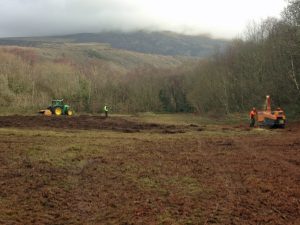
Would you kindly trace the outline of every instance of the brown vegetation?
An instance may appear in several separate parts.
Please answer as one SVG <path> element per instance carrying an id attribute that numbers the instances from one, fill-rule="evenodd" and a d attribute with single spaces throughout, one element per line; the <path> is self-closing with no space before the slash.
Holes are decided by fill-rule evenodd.
<path id="1" fill-rule="evenodd" d="M 74 127 L 72 123 L 56 118 L 51 119 L 44 117 L 16 117 L 0 118 L 1 124 L 5 124 L 9 121 L 9 128 L 0 128 L 0 224 L 7 224 L 300 224 L 300 207 L 299 176 L 300 172 L 299 151 L 300 123 L 289 124 L 287 130 L 273 130 L 249 129 L 243 125 L 211 126 L 207 124 L 197 131 L 196 124 L 184 127 L 187 133 L 160 133 L 165 125 L 140 123 L 139 132 L 124 133 L 124 125 L 131 129 L 137 124 L 122 118 L 103 119 L 92 117 L 76 118 L 84 121 L 89 127 L 98 120 L 98 129 L 81 131 L 86 127 L 79 125 Z M 28 129 L 23 126 L 22 119 L 28 124 L 35 124 Z M 61 129 L 57 127 L 58 121 L 64 124 Z M 42 124 L 43 119 L 48 123 Z M 174 125 L 175 130 L 180 127 Z M 18 129 L 11 127 L 23 127 Z"/>

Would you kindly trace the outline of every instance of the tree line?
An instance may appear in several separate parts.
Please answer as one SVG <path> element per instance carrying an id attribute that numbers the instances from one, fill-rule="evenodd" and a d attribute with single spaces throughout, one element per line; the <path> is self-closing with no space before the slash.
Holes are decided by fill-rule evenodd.
<path id="1" fill-rule="evenodd" d="M 46 107 L 51 99 L 64 98 L 76 111 L 96 113 L 101 112 L 103 104 L 108 104 L 114 112 L 130 113 L 151 111 L 156 112 L 187 112 L 210 113 L 222 113 L 245 112 L 253 106 L 262 107 L 265 95 L 271 95 L 273 103 L 296 114 L 300 112 L 300 2 L 296 0 L 290 0 L 280 19 L 269 18 L 259 23 L 254 23 L 248 26 L 242 37 L 234 39 L 226 50 L 216 52 L 212 57 L 200 60 L 196 63 L 187 62 L 174 69 L 162 69 L 147 65 L 127 71 L 116 70 L 110 63 L 92 58 L 77 62 L 70 58 L 63 56 L 55 60 L 44 59 L 35 48 L 5 47 L 0 48 L 0 112 L 28 112 Z"/>
<path id="2" fill-rule="evenodd" d="M 197 109 L 201 111 L 219 110 L 227 113 L 245 111 L 254 106 L 262 108 L 263 106 L 265 95 L 271 95 L 274 104 L 285 108 L 292 112 L 296 113 L 300 111 L 300 91 L 299 87 L 300 77 L 300 26 L 300 1 L 296 0 L 291 0 L 283 11 L 281 19 L 269 18 L 258 24 L 254 23 L 248 26 L 242 38 L 233 40 L 231 44 L 226 51 L 217 54 L 203 65 L 199 66 L 192 80 L 190 87 L 190 100 Z"/>

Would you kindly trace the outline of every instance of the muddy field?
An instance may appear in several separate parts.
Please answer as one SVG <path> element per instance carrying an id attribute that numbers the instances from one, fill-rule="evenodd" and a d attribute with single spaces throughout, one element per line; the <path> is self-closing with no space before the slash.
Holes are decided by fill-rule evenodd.
<path id="1" fill-rule="evenodd" d="M 49 129 L 53 128 L 69 130 L 74 130 L 78 129 L 83 130 L 108 130 L 126 132 L 154 131 L 160 132 L 171 133 L 183 132 L 186 130 L 191 130 L 191 128 L 195 128 L 199 125 L 192 124 L 184 126 L 166 125 L 159 124 L 153 123 L 145 123 L 133 121 L 127 119 L 116 117 L 110 117 L 106 118 L 102 116 L 87 116 L 83 115 L 81 116 L 67 117 L 63 116 L 59 117 L 35 116 L 23 116 L 15 115 L 13 116 L 0 116 L 0 127 L 9 127 L 22 128 L 45 129 Z"/>
<path id="2" fill-rule="evenodd" d="M 0 118 L 0 224 L 221 224 L 300 224 L 300 122 L 288 123 L 287 128 L 278 130 L 250 129 L 245 124 L 211 126 L 207 124 L 165 125 L 154 123 L 145 123 L 123 118 L 111 118 L 105 119 L 101 117 L 83 116 L 69 118 L 9 116 Z"/>

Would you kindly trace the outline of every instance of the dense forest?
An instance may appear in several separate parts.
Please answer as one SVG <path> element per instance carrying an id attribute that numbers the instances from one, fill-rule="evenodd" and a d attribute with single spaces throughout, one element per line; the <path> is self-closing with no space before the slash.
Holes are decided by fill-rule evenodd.
<path id="1" fill-rule="evenodd" d="M 37 48 L 21 47 L 0 47 L 0 112 L 31 112 L 40 108 L 47 106 L 52 98 L 63 98 L 79 112 L 100 112 L 103 104 L 108 104 L 112 111 L 126 113 L 152 111 L 157 112 L 181 112 L 222 113 L 245 112 L 253 106 L 262 107 L 266 94 L 271 95 L 273 104 L 288 110 L 290 114 L 296 114 L 300 112 L 300 1 L 296 0 L 290 0 L 287 7 L 283 11 L 280 19 L 270 18 L 265 20 L 258 24 L 249 25 L 242 37 L 234 39 L 225 50 L 215 51 L 214 55 L 207 59 L 175 61 L 169 68 L 148 63 L 127 68 L 121 60 L 118 64 L 113 64 L 107 59 L 107 55 L 92 50 L 86 51 L 86 58 L 80 59 L 66 53 L 58 47 L 59 55 L 53 58 L 48 57 L 46 52 L 41 53 Z"/>

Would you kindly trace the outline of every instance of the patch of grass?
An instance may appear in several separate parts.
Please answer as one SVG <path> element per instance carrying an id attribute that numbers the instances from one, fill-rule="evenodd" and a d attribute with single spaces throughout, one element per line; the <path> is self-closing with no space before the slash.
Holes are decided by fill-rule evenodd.
<path id="1" fill-rule="evenodd" d="M 145 112 L 147 113 L 140 113 L 136 114 L 137 119 L 146 122 L 153 123 L 170 124 L 185 125 L 189 124 L 204 125 L 234 125 L 243 123 L 248 124 L 248 115 L 240 114 L 233 114 L 222 116 L 216 117 L 202 116 L 197 114 L 191 113 L 175 113 L 171 114 L 161 113 Z"/>
<path id="2" fill-rule="evenodd" d="M 153 179 L 152 179 L 149 177 L 143 177 L 139 179 L 139 183 L 142 189 L 156 189 L 158 186 L 157 182 Z"/>
<path id="3" fill-rule="evenodd" d="M 165 211 L 157 216 L 158 218 L 159 225 L 164 225 L 175 224 L 173 225 L 179 224 L 178 221 L 175 221 L 177 220 L 172 218 L 172 213 L 171 213 L 167 210 L 165 210 Z"/>

